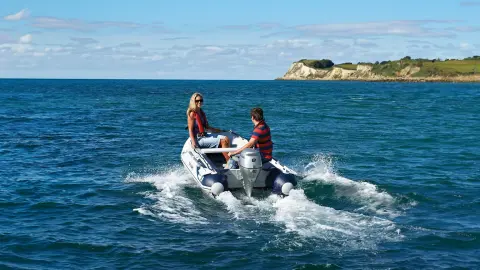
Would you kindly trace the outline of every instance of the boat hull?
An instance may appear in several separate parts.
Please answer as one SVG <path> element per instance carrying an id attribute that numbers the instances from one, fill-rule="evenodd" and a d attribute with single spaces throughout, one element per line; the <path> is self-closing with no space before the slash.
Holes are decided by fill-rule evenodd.
<path id="1" fill-rule="evenodd" d="M 215 149 L 206 149 L 192 148 L 190 139 L 187 139 L 181 153 L 181 159 L 184 165 L 201 188 L 207 192 L 217 195 L 223 191 L 239 189 L 244 189 L 246 180 L 240 168 L 236 169 L 227 169 L 222 153 L 233 151 L 247 143 L 248 141 L 240 136 L 232 132 L 224 132 L 219 134 L 229 137 L 232 147 L 228 149 L 217 148 Z M 273 193 L 281 195 L 288 195 L 289 191 L 297 185 L 296 176 L 297 175 L 294 171 L 283 165 L 278 161 L 274 159 L 262 165 L 255 179 L 250 179 L 253 188 L 271 189 Z"/>

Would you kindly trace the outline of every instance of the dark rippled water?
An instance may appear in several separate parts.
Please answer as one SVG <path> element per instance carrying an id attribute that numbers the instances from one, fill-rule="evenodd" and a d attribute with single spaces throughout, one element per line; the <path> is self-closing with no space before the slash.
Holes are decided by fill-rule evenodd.
<path id="1" fill-rule="evenodd" d="M 175 268 L 204 269 L 445 269 L 480 269 L 480 84 L 241 81 L 135 81 L 113 80 L 0 80 L 0 268 L 41 269 Z M 205 99 L 205 110 L 212 125 L 249 135 L 252 127 L 249 117 L 249 108 L 262 105 L 272 130 L 276 157 L 303 174 L 299 188 L 283 199 L 263 193 L 251 200 L 239 193 L 225 193 L 215 199 L 203 193 L 183 168 L 178 155 L 187 136 L 185 112 L 189 97 L 195 91 L 203 92 Z"/>

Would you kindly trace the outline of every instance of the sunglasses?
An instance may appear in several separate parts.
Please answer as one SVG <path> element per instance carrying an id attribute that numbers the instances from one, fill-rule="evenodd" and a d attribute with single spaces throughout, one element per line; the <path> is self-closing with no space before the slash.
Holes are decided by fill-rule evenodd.
<path id="1" fill-rule="evenodd" d="M 195 102 L 199 102 L 203 103 L 203 99 L 199 99 L 197 100 L 196 98 Z"/>

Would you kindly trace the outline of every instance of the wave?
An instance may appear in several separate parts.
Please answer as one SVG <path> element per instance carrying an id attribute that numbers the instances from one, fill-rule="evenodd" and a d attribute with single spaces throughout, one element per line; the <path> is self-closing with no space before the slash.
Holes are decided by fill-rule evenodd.
<path id="1" fill-rule="evenodd" d="M 129 174 L 126 179 L 126 182 L 140 182 L 152 184 L 157 190 L 153 192 L 144 192 L 144 197 L 155 202 L 152 204 L 145 204 L 133 210 L 141 214 L 154 217 L 173 223 L 192 224 L 205 224 L 209 222 L 196 207 L 194 203 L 187 195 L 184 190 L 184 187 L 194 184 L 188 172 L 182 167 L 176 166 L 158 174 L 143 176 L 139 176 L 134 173 Z"/>
<path id="2" fill-rule="evenodd" d="M 402 214 L 402 212 L 398 207 L 397 200 L 391 195 L 388 192 L 379 190 L 376 185 L 363 181 L 354 181 L 338 175 L 335 171 L 332 158 L 324 155 L 315 155 L 312 161 L 307 164 L 304 169 L 303 178 L 301 182 L 315 182 L 333 186 L 335 195 L 336 197 L 348 200 L 359 205 L 359 207 L 355 209 L 356 212 L 372 214 L 394 218 Z"/>
<path id="3" fill-rule="evenodd" d="M 312 241 L 316 242 L 321 241 L 325 248 L 338 249 L 346 248 L 351 249 L 375 249 L 379 242 L 390 241 L 400 241 L 403 237 L 400 230 L 391 220 L 338 210 L 328 207 L 319 205 L 307 198 L 302 189 L 291 190 L 290 196 L 283 198 L 275 195 L 271 195 L 264 199 L 249 198 L 245 196 L 235 197 L 231 192 L 224 192 L 216 198 L 223 203 L 234 219 L 241 220 L 251 220 L 258 224 L 267 223 L 273 223 L 284 230 L 266 245 L 266 249 L 270 245 L 276 246 L 281 245 L 302 246 Z M 290 235 L 289 240 L 284 239 Z"/>
<path id="4" fill-rule="evenodd" d="M 356 182 L 338 175 L 333 171 L 333 163 L 330 159 L 323 156 L 317 156 L 304 169 L 304 176 L 298 188 L 291 191 L 290 195 L 284 198 L 271 194 L 261 197 L 248 197 L 242 192 L 224 192 L 208 203 L 210 207 L 218 208 L 214 200 L 222 204 L 228 215 L 216 213 L 213 221 L 210 211 L 199 208 L 198 199 L 194 199 L 191 193 L 187 193 L 189 186 L 197 186 L 187 171 L 182 167 L 174 167 L 152 175 L 140 176 L 133 173 L 127 176 L 126 182 L 138 182 L 151 183 L 157 191 L 143 193 L 145 197 L 153 201 L 153 204 L 145 204 L 133 210 L 141 214 L 158 218 L 169 222 L 187 224 L 203 224 L 217 223 L 220 216 L 236 220 L 236 229 L 240 235 L 247 237 L 252 235 L 251 231 L 268 228 L 269 233 L 276 234 L 266 243 L 264 248 L 277 247 L 286 245 L 290 248 L 312 244 L 317 245 L 321 242 L 322 248 L 339 249 L 376 249 L 378 243 L 389 241 L 400 241 L 403 237 L 395 223 L 387 218 L 397 215 L 396 199 L 385 191 L 379 191 L 375 185 L 365 182 Z M 306 183 L 319 183 L 333 185 L 335 196 L 346 198 L 360 205 L 355 211 L 338 210 L 328 206 L 324 206 L 307 197 L 302 187 Z M 248 225 L 254 222 L 255 226 Z"/>

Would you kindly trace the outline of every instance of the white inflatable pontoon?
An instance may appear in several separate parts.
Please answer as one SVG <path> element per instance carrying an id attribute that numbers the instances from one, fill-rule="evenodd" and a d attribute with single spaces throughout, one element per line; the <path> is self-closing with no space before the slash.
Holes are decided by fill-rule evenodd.
<path id="1" fill-rule="evenodd" d="M 271 189 L 273 193 L 280 195 L 288 195 L 290 191 L 297 184 L 296 177 L 297 173 L 282 164 L 274 159 L 262 165 L 261 155 L 258 150 L 249 148 L 244 150 L 238 155 L 231 157 L 239 164 L 238 168 L 230 169 L 226 169 L 225 159 L 221 152 L 232 152 L 249 142 L 234 132 L 229 131 L 217 134 L 227 136 L 230 140 L 231 148 L 192 148 L 190 138 L 187 139 L 181 153 L 181 159 L 184 165 L 202 189 L 216 196 L 225 190 L 244 189 L 248 197 L 251 196 L 253 188 Z"/>

